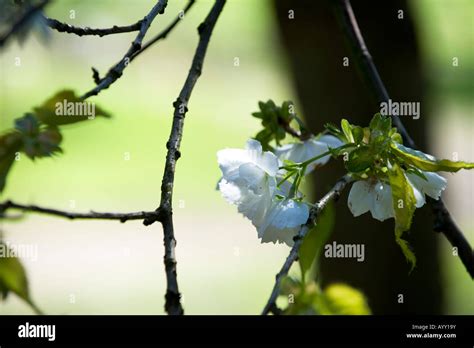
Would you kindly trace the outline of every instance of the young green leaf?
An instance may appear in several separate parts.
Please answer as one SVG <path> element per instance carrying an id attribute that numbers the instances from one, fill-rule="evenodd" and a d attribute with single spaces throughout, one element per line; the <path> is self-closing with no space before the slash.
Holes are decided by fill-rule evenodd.
<path id="1" fill-rule="evenodd" d="M 16 132 L 11 132 L 13 133 L 8 133 L 0 137 L 0 193 L 2 192 L 6 184 L 6 179 L 10 169 L 14 162 L 15 161 L 16 153 L 19 152 L 22 146 L 22 138 L 20 134 Z"/>
<path id="2" fill-rule="evenodd" d="M 14 124 L 15 129 L 19 131 L 21 133 L 27 136 L 35 136 L 39 133 L 40 129 L 40 124 L 38 120 L 33 114 L 29 113 L 28 113 L 23 116 L 23 117 L 15 119 Z"/>
<path id="3" fill-rule="evenodd" d="M 19 259 L 15 257 L 10 257 L 11 253 L 8 246 L 4 242 L 0 241 L 0 297 L 3 299 L 7 298 L 9 291 L 15 294 L 30 305 L 38 314 L 39 310 L 30 298 L 26 273 Z"/>
<path id="4" fill-rule="evenodd" d="M 372 165 L 374 161 L 374 156 L 371 150 L 368 146 L 360 146 L 351 152 L 349 155 L 348 161 L 346 161 L 346 166 L 347 170 L 353 173 L 358 173 L 364 171 Z"/>
<path id="5" fill-rule="evenodd" d="M 342 139 L 344 136 L 343 132 L 335 125 L 331 123 L 326 123 L 324 126 L 327 131 L 333 135 Z"/>
<path id="6" fill-rule="evenodd" d="M 294 107 L 294 105 L 292 101 L 284 101 L 281 107 L 281 111 L 280 115 L 284 121 L 288 123 L 292 120 L 294 116 L 294 112 L 292 112 Z"/>
<path id="7" fill-rule="evenodd" d="M 380 113 L 376 113 L 378 114 L 375 114 L 371 121 L 369 126 L 372 132 L 377 133 L 375 134 L 380 133 L 384 135 L 388 135 L 392 127 L 392 125 L 391 118 L 387 116 L 381 115 Z"/>
<path id="8" fill-rule="evenodd" d="M 335 210 L 333 204 L 329 203 L 321 213 L 317 220 L 317 223 L 306 235 L 299 250 L 299 263 L 303 277 L 311 267 L 315 259 L 317 260 L 325 244 L 331 235 L 335 221 Z"/>
<path id="9" fill-rule="evenodd" d="M 438 160 L 433 157 L 423 153 L 423 152 L 412 149 L 396 143 L 391 144 L 392 153 L 400 158 L 405 162 L 421 170 L 433 172 L 441 171 L 452 172 L 456 172 L 462 169 L 474 169 L 474 163 L 465 162 L 459 161 L 451 161 L 446 159 Z"/>
<path id="10" fill-rule="evenodd" d="M 318 313 L 325 315 L 370 315 L 371 311 L 368 305 L 366 298 L 362 292 L 345 284 L 340 284 L 336 283 L 330 285 L 321 293 L 315 298 L 314 306 Z"/>
<path id="11" fill-rule="evenodd" d="M 105 111 L 94 103 L 80 99 L 72 90 L 62 90 L 47 100 L 40 106 L 33 109 L 35 114 L 42 123 L 53 126 L 65 125 L 75 123 L 96 117 L 97 116 L 110 117 L 109 113 Z"/>
<path id="12" fill-rule="evenodd" d="M 354 143 L 354 137 L 352 133 L 352 128 L 350 124 L 346 119 L 342 119 L 341 122 L 341 128 L 346 138 L 348 143 Z"/>
<path id="13" fill-rule="evenodd" d="M 23 150 L 27 156 L 34 160 L 35 158 L 40 157 L 48 157 L 58 152 L 62 152 L 62 151 L 59 145 L 62 140 L 62 136 L 58 128 L 51 126 L 41 131 L 37 136 L 33 137 L 24 137 L 23 140 L 24 145 Z"/>
<path id="14" fill-rule="evenodd" d="M 364 135 L 364 131 L 362 127 L 358 126 L 352 126 L 352 134 L 354 138 L 354 142 L 357 144 L 359 144 L 363 141 Z"/>
<path id="15" fill-rule="evenodd" d="M 393 164 L 387 172 L 392 192 L 392 201 L 395 218 L 395 235 L 397 243 L 399 244 L 407 260 L 411 265 L 411 272 L 416 264 L 416 258 L 406 241 L 401 238 L 404 232 L 409 230 L 411 225 L 413 215 L 416 208 L 416 201 L 413 189 L 400 166 Z"/>

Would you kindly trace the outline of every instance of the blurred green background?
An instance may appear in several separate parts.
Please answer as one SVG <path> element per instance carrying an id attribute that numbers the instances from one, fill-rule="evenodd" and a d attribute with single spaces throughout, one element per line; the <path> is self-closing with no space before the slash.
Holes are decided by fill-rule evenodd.
<path id="1" fill-rule="evenodd" d="M 179 284 L 187 314 L 256 314 L 260 312 L 272 287 L 274 278 L 289 249 L 284 245 L 260 244 L 253 226 L 223 200 L 215 189 L 219 174 L 215 152 L 226 147 L 241 147 L 259 128 L 258 121 L 249 115 L 257 109 L 257 101 L 270 98 L 278 102 L 290 99 L 298 103 L 276 28 L 274 10 L 270 0 L 229 0 L 214 31 L 201 77 L 191 98 L 185 126 L 181 157 L 177 167 L 174 200 Z M 199 0 L 170 35 L 133 61 L 116 84 L 92 99 L 114 116 L 111 120 L 100 119 L 64 127 L 63 155 L 33 163 L 24 156 L 14 165 L 1 198 L 67 210 L 126 211 L 153 210 L 159 203 L 161 179 L 173 110 L 172 103 L 176 98 L 187 74 L 198 39 L 196 28 L 207 13 L 213 1 Z M 19 223 L 1 223 L 5 238 L 12 243 L 38 244 L 39 256 L 37 261 L 25 259 L 33 296 L 40 307 L 48 314 L 163 314 L 165 282 L 161 225 L 143 226 L 141 222 L 73 221 L 31 214 Z M 474 161 L 473 86 L 474 59 L 473 24 L 474 3 L 469 0 L 421 0 L 412 2 L 430 82 L 430 97 L 436 101 L 436 117 L 429 131 L 437 155 L 449 157 L 456 151 L 463 160 Z M 62 88 L 71 88 L 82 94 L 93 87 L 91 65 L 103 73 L 123 56 L 135 34 L 131 33 L 104 37 L 82 37 L 52 32 L 46 42 L 33 35 L 21 46 L 14 41 L 0 55 L 0 131 L 12 128 L 12 121 Z M 148 11 L 154 1 L 101 0 L 73 1 L 53 2 L 45 11 L 48 16 L 79 26 L 103 27 L 134 22 Z M 448 292 L 446 314 L 474 313 L 473 285 L 459 260 L 451 255 L 449 243 L 445 242 L 441 248 L 444 282 Z M 452 212 L 472 243 L 474 239 L 472 173 L 462 172 L 451 177 L 445 197 Z M 147 37 L 151 36 L 172 21 L 187 1 L 170 1 L 165 14 L 156 19 Z M 31 309 L 11 295 L 0 307 L 2 314 L 31 313 Z M 459 57 L 459 68 L 452 67 L 452 57 Z M 15 57 L 21 58 L 21 66 L 15 66 Z M 69 19 L 70 9 L 75 11 L 75 19 Z"/>

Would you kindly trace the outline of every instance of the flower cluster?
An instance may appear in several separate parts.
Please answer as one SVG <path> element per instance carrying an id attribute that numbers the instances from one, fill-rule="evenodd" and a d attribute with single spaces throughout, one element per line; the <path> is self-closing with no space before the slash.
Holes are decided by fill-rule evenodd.
<path id="1" fill-rule="evenodd" d="M 262 120 L 263 129 L 255 138 L 248 141 L 245 149 L 226 149 L 218 152 L 218 161 L 222 174 L 219 189 L 226 200 L 238 207 L 238 211 L 250 220 L 257 229 L 259 238 L 264 242 L 283 242 L 292 246 L 294 236 L 309 217 L 309 203 L 304 202 L 299 187 L 304 177 L 319 166 L 326 164 L 332 158 L 343 157 L 346 170 L 354 182 L 348 197 L 348 207 L 355 217 L 370 211 L 373 218 L 382 221 L 391 218 L 395 219 L 395 238 L 407 258 L 414 266 L 415 258 L 406 241 L 402 239 L 402 234 L 409 229 L 415 209 L 424 206 L 427 196 L 437 200 L 446 188 L 447 180 L 435 172 L 455 172 L 461 169 L 473 169 L 474 164 L 447 160 L 439 160 L 428 154 L 403 146 L 400 134 L 392 126 L 390 118 L 376 113 L 368 127 L 355 126 L 343 118 L 340 128 L 329 123 L 322 134 L 312 135 L 304 127 L 303 123 L 291 112 L 293 105 L 285 101 L 280 108 L 271 101 L 259 104 L 261 110 L 252 115 Z M 281 144 L 287 133 L 296 138 L 296 142 Z M 291 127 L 296 122 L 300 130 Z"/>
<path id="2" fill-rule="evenodd" d="M 218 185 L 223 196 L 229 203 L 237 205 L 238 211 L 250 220 L 257 229 L 258 235 L 262 242 L 283 242 L 291 246 L 293 242 L 293 238 L 302 224 L 308 220 L 309 214 L 308 204 L 301 202 L 299 191 L 294 196 L 290 196 L 291 188 L 287 181 L 281 182 L 286 174 L 286 170 L 282 168 L 282 160 L 302 162 L 326 152 L 329 146 L 326 142 L 311 139 L 303 143 L 290 144 L 275 150 L 279 157 L 269 151 L 263 151 L 260 142 L 252 139 L 248 141 L 245 149 L 226 149 L 219 151 L 217 155 L 219 166 L 222 172 L 222 177 Z M 318 163 L 324 163 L 328 161 L 329 157 L 323 159 Z M 330 140 L 334 141 L 338 138 L 329 136 Z"/>
<path id="3" fill-rule="evenodd" d="M 353 215 L 356 217 L 370 211 L 373 218 L 378 220 L 383 221 L 389 218 L 394 218 L 394 211 L 392 201 L 392 190 L 390 184 L 382 181 L 374 177 L 364 180 L 359 180 L 353 184 L 348 197 L 348 206 Z M 439 174 L 421 171 L 425 178 L 422 178 L 417 175 L 410 173 L 406 173 L 405 176 L 410 185 L 416 200 L 416 209 L 421 207 L 426 203 L 425 194 L 437 200 L 438 200 L 442 192 L 447 187 L 447 180 Z"/>

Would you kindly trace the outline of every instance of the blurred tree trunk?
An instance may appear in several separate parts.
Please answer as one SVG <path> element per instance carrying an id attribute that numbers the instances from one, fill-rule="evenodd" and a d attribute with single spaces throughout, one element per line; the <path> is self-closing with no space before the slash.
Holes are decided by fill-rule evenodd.
<path id="1" fill-rule="evenodd" d="M 365 262 L 358 262 L 354 259 L 329 259 L 322 257 L 323 284 L 338 281 L 345 282 L 364 291 L 375 314 L 394 314 L 401 313 L 432 314 L 441 313 L 443 302 L 436 233 L 432 231 L 431 214 L 427 206 L 416 211 L 409 239 L 417 256 L 418 264 L 412 274 L 408 274 L 409 268 L 394 238 L 394 225 L 393 218 L 382 223 L 372 219 L 369 213 L 354 219 L 347 206 L 347 190 L 337 205 L 337 218 L 333 239 L 339 243 L 365 243 Z M 321 131 L 326 122 L 338 123 L 342 116 L 354 124 L 367 125 L 371 118 L 379 109 L 358 71 L 340 26 L 337 21 L 330 1 L 300 0 L 274 0 L 282 42 L 286 51 L 299 98 L 296 105 L 296 112 L 304 116 L 310 128 L 315 131 Z M 353 0 L 352 5 L 364 37 L 392 100 L 421 102 L 421 117 L 417 121 L 405 116 L 403 121 L 418 145 L 425 149 L 425 124 L 429 118 L 423 100 L 423 83 L 419 48 L 406 0 L 383 1 Z M 314 174 L 314 195 L 319 198 L 343 173 L 342 163 L 333 163 Z M 343 66 L 343 57 L 349 57 L 349 67 Z M 403 19 L 399 19 L 399 9 L 403 11 Z M 403 303 L 399 303 L 399 294 L 403 295 Z"/>

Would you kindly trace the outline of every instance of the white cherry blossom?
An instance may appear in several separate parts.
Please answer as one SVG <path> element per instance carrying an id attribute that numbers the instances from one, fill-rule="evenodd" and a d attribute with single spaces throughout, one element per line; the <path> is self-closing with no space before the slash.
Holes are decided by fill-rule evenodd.
<path id="1" fill-rule="evenodd" d="M 271 204 L 276 188 L 276 176 L 279 166 L 279 162 L 276 156 L 270 152 L 263 152 L 261 145 L 257 140 L 249 140 L 245 149 L 228 149 L 220 150 L 217 154 L 219 166 L 223 174 L 218 186 L 223 196 L 229 203 L 237 205 L 239 212 L 248 218 L 255 224 L 259 224 Z"/>
<path id="2" fill-rule="evenodd" d="M 354 183 L 349 194 L 348 201 L 348 206 L 354 216 L 356 217 L 370 211 L 373 218 L 382 221 L 394 217 L 394 213 L 392 199 L 392 191 L 390 185 L 382 182 L 376 179 L 371 179 L 367 180 L 361 180 Z M 447 185 L 447 180 L 438 174 L 430 172 L 422 172 L 428 180 L 426 180 L 412 173 L 404 174 L 412 187 L 416 202 L 415 204 L 416 208 L 420 208 L 426 203 L 425 194 L 435 199 L 439 199 L 440 195 Z"/>
<path id="3" fill-rule="evenodd" d="M 307 221 L 309 214 L 309 210 L 306 204 L 297 202 L 291 199 L 280 199 L 277 195 L 286 195 L 288 190 L 287 185 L 277 188 L 277 180 L 281 179 L 279 169 L 280 163 L 277 157 L 271 152 L 263 152 L 260 142 L 253 140 L 249 140 L 245 149 L 225 149 L 218 152 L 218 162 L 223 175 L 218 184 L 218 188 L 223 196 L 228 202 L 237 206 L 239 212 L 249 219 L 257 229 L 259 238 L 264 242 L 284 242 L 289 245 L 293 245 L 293 238 L 299 227 Z"/>
<path id="4" fill-rule="evenodd" d="M 427 195 L 437 200 L 438 200 L 442 193 L 445 189 L 447 185 L 447 180 L 439 174 L 432 172 L 428 172 L 422 171 L 422 174 L 425 176 L 426 180 L 418 175 L 411 173 L 407 173 L 406 176 L 414 188 L 416 188 L 423 196 Z"/>
<path id="5" fill-rule="evenodd" d="M 261 223 L 257 228 L 258 234 L 262 241 L 263 242 L 268 242 L 279 243 L 283 242 L 290 246 L 294 244 L 293 238 L 298 232 L 302 224 L 307 222 L 309 215 L 309 209 L 307 204 L 295 201 L 294 199 L 275 200 Z"/>
<path id="6" fill-rule="evenodd" d="M 336 148 L 343 145 L 342 141 L 331 135 L 323 135 L 318 138 L 312 137 L 306 141 L 288 144 L 278 147 L 275 151 L 276 155 L 282 160 L 290 160 L 297 163 L 303 162 L 327 152 L 331 148 Z M 308 166 L 305 174 L 307 174 L 313 170 L 317 166 L 326 164 L 330 160 L 330 155 L 327 155 L 313 162 Z"/>
<path id="7" fill-rule="evenodd" d="M 378 220 L 383 221 L 394 216 L 394 212 L 392 202 L 392 194 L 390 185 L 377 180 L 360 180 L 353 184 L 348 197 L 348 206 L 352 213 L 355 217 L 359 216 L 369 211 L 371 212 L 372 217 Z"/>

